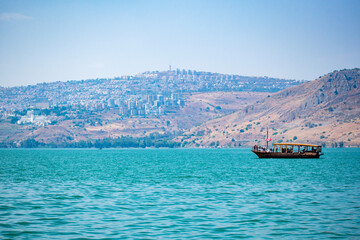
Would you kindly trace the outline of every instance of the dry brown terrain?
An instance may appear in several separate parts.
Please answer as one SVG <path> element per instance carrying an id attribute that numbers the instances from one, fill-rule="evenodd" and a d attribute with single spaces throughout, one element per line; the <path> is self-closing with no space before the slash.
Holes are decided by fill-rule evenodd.
<path id="1" fill-rule="evenodd" d="M 236 111 L 240 109 L 244 109 L 248 103 L 253 103 L 264 97 L 266 93 L 228 92 L 214 92 L 212 93 L 204 93 L 190 94 L 187 96 L 186 105 L 174 112 L 168 112 L 165 116 L 161 116 L 157 118 L 129 118 L 121 120 L 116 120 L 105 125 L 93 127 L 87 127 L 87 132 L 93 132 L 96 138 L 102 133 L 106 133 L 109 137 L 113 137 L 129 135 L 136 137 L 140 137 L 148 135 L 153 132 L 158 132 L 162 134 L 166 132 L 174 133 L 186 131 L 193 127 L 201 124 L 212 119 L 217 118 Z"/>
<path id="2" fill-rule="evenodd" d="M 282 91 L 274 94 L 253 92 L 221 92 L 195 93 L 186 95 L 186 106 L 168 111 L 164 116 L 145 118 L 122 118 L 113 110 L 96 114 L 92 118 L 97 120 L 91 123 L 85 118 L 60 121 L 56 124 L 43 127 L 37 127 L 29 125 L 18 125 L 3 121 L 0 125 L 0 137 L 2 141 L 20 141 L 31 138 L 44 143 L 59 142 L 71 142 L 90 139 L 125 136 L 140 137 L 147 136 L 152 133 L 169 134 L 176 136 L 173 140 L 183 142 L 182 146 L 193 147 L 205 146 L 233 147 L 258 145 L 265 144 L 266 128 L 269 128 L 269 133 L 274 142 L 301 142 L 322 144 L 328 146 L 360 146 L 360 69 L 352 69 L 332 72 L 318 79 Z"/>
<path id="3" fill-rule="evenodd" d="M 190 142 L 190 145 L 203 145 L 207 146 L 212 145 L 218 141 L 220 146 L 239 146 L 239 144 L 250 146 L 256 144 L 264 144 L 266 136 L 266 128 L 269 127 L 269 132 L 274 142 L 309 142 L 323 144 L 330 146 L 335 146 L 341 144 L 345 146 L 360 146 L 360 69 L 353 69 L 333 72 L 313 81 L 284 90 L 271 96 L 267 97 L 256 103 L 248 106 L 244 109 L 223 117 L 209 121 L 197 127 L 194 127 L 178 140 Z"/>
<path id="4" fill-rule="evenodd" d="M 169 133 L 177 135 L 189 130 L 193 127 L 199 125 L 212 119 L 219 118 L 226 115 L 245 108 L 249 104 L 254 103 L 268 95 L 267 93 L 239 92 L 213 92 L 209 93 L 199 93 L 186 95 L 186 106 L 168 112 L 163 116 L 148 118 L 126 118 L 122 119 L 116 112 L 111 111 L 99 114 L 95 118 L 101 118 L 102 124 L 88 124 L 82 119 L 74 119 L 62 121 L 54 125 L 50 125 L 43 127 L 36 127 L 27 125 L 1 124 L 3 131 L 0 131 L 3 140 L 20 141 L 25 139 L 32 138 L 38 141 L 47 143 L 56 142 L 77 141 L 91 139 L 99 139 L 107 137 L 118 137 L 122 136 L 143 137 L 155 132 L 162 134 Z"/>

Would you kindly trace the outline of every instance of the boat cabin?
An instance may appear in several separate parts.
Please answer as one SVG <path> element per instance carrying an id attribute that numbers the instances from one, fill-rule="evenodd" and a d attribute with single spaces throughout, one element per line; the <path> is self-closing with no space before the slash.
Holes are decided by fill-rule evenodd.
<path id="1" fill-rule="evenodd" d="M 272 152 L 292 153 L 296 153 L 313 152 L 321 152 L 322 148 L 321 145 L 305 144 L 287 143 L 274 143 L 274 145 L 272 149 L 271 148 Z"/>

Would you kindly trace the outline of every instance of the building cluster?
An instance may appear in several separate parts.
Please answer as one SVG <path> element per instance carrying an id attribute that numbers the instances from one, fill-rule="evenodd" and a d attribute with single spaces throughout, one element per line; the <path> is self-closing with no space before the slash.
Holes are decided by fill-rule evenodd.
<path id="1" fill-rule="evenodd" d="M 42 109 L 58 107 L 75 108 L 84 108 L 91 111 L 100 111 L 111 108 L 118 109 L 119 115 L 126 116 L 137 116 L 160 115 L 165 114 L 167 109 L 176 108 L 186 104 L 184 93 L 195 92 L 228 91 L 257 91 L 274 92 L 299 84 L 299 81 L 262 77 L 246 77 L 244 76 L 176 69 L 172 71 L 170 67 L 169 71 L 157 71 L 147 72 L 131 76 L 125 76 L 108 79 L 93 79 L 77 81 L 57 82 L 25 86 L 6 88 L 0 88 L 0 116 L 2 118 L 13 115 L 15 111 L 19 111 L 31 109 Z M 20 122 L 36 121 L 36 117 L 24 116 Z"/>
<path id="2" fill-rule="evenodd" d="M 136 95 L 129 96 L 125 99 L 121 98 L 113 99 L 115 98 L 110 98 L 105 102 L 97 103 L 93 102 L 89 102 L 85 105 L 77 104 L 73 104 L 72 107 L 74 109 L 79 109 L 83 108 L 90 111 L 94 111 L 98 112 L 112 109 L 121 116 L 127 117 L 140 116 L 140 117 L 164 115 L 168 110 L 170 111 L 176 109 L 185 105 L 185 101 L 181 98 L 179 94 L 173 93 L 169 94 L 163 93 L 165 94 L 158 94 Z"/>
<path id="3" fill-rule="evenodd" d="M 124 116 L 155 116 L 164 115 L 166 110 L 175 109 L 185 105 L 185 101 L 179 98 L 179 94 L 172 94 L 169 96 L 159 94 L 157 95 L 146 95 L 146 98 L 142 99 L 129 99 L 118 104 L 119 110 L 119 115 Z"/>
<path id="4" fill-rule="evenodd" d="M 29 110 L 25 116 L 21 116 L 21 118 L 15 123 L 20 124 L 32 124 L 38 126 L 45 126 L 51 123 L 51 121 L 48 116 L 39 115 L 39 113 L 33 110 Z"/>

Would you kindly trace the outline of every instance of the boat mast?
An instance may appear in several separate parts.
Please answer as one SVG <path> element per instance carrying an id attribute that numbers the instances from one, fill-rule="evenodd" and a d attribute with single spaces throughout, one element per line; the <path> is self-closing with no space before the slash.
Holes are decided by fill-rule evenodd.
<path id="1" fill-rule="evenodd" d="M 266 144 L 266 149 L 268 149 L 268 128 L 267 126 L 267 131 Z"/>

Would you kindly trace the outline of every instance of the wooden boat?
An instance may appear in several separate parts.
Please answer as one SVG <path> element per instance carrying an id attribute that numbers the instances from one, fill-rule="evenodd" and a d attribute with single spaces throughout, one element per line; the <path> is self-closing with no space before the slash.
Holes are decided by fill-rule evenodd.
<path id="1" fill-rule="evenodd" d="M 260 158 L 319 158 L 321 154 L 322 155 L 321 151 L 322 149 L 321 145 L 304 144 L 296 143 L 274 143 L 274 144 L 273 148 L 267 149 L 269 148 L 265 148 L 259 147 L 255 145 L 252 151 L 253 152 Z"/>

